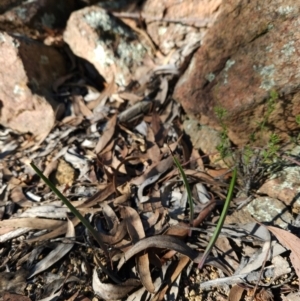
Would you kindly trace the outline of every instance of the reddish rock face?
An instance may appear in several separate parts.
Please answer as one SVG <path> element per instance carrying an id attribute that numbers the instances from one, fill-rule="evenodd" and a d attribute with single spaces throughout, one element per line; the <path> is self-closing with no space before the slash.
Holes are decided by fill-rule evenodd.
<path id="1" fill-rule="evenodd" d="M 207 32 L 203 40 L 202 45 L 195 54 L 186 71 L 177 84 L 174 96 L 182 105 L 187 113 L 196 115 L 200 123 L 218 128 L 220 125 L 214 113 L 214 108 L 219 105 L 227 111 L 225 122 L 228 128 L 229 138 L 238 145 L 242 145 L 249 141 L 249 137 L 257 130 L 257 124 L 263 120 L 267 110 L 267 100 L 272 90 L 279 94 L 279 98 L 276 102 L 275 107 L 268 120 L 268 131 L 277 133 L 284 139 L 299 127 L 295 121 L 296 115 L 300 114 L 300 94 L 299 90 L 300 64 L 299 56 L 300 42 L 300 33 L 299 29 L 300 21 L 300 1 L 285 1 L 276 0 L 268 1 L 259 1 L 225 0 L 220 7 L 220 12 L 214 24 Z"/>

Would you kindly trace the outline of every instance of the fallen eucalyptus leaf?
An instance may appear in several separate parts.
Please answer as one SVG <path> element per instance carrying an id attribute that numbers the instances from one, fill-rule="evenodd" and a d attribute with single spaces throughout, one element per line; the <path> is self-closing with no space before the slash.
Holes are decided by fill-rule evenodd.
<path id="1" fill-rule="evenodd" d="M 136 210 L 128 206 L 120 206 L 120 213 L 124 220 L 125 220 L 128 233 L 131 238 L 132 242 L 135 243 L 139 241 L 145 237 L 144 228 L 139 215 Z M 137 270 L 140 277 L 142 283 L 145 287 L 150 293 L 155 293 L 155 288 L 151 278 L 150 268 L 150 264 L 147 251 L 136 257 Z"/>
<path id="2" fill-rule="evenodd" d="M 285 230 L 278 228 L 270 226 L 266 227 L 273 233 L 282 245 L 292 251 L 291 252 L 290 258 L 293 265 L 298 278 L 300 278 L 300 239 L 295 235 Z"/>
<path id="3" fill-rule="evenodd" d="M 156 182 L 161 176 L 163 174 L 170 168 L 172 167 L 173 160 L 171 156 L 165 159 L 156 164 L 148 171 L 140 177 L 131 183 L 134 184 L 139 183 L 140 186 L 138 190 L 138 197 L 141 203 L 145 202 L 149 200 L 149 196 L 143 196 L 143 192 L 144 188 Z"/>
<path id="4" fill-rule="evenodd" d="M 95 153 L 98 154 L 102 151 L 112 138 L 114 134 L 116 125 L 117 117 L 115 114 L 109 121 L 108 121 L 103 132 L 103 135 L 100 137 L 95 149 Z"/>
<path id="5" fill-rule="evenodd" d="M 183 241 L 178 238 L 172 236 L 166 235 L 162 235 L 160 236 L 154 236 L 145 238 L 141 240 L 134 245 L 128 250 L 124 254 L 121 258 L 118 265 L 117 269 L 119 270 L 124 264 L 127 261 L 135 255 L 149 248 L 168 249 L 173 250 L 186 256 L 190 258 L 193 262 L 198 263 L 201 261 L 203 254 L 194 250 L 188 246 Z M 216 267 L 221 269 L 227 274 L 229 274 L 228 270 L 221 261 L 217 258 L 209 256 L 205 262 L 205 264 L 209 264 Z"/>

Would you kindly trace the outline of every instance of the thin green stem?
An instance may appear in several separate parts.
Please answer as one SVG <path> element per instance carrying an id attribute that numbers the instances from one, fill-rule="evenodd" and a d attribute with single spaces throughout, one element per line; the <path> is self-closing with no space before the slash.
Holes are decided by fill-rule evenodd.
<path id="1" fill-rule="evenodd" d="M 180 173 L 184 183 L 185 187 L 187 191 L 187 196 L 190 209 L 190 226 L 193 227 L 194 208 L 193 200 L 192 199 L 192 195 L 189 183 L 188 182 L 186 175 L 178 159 L 174 156 L 173 157 L 174 162 L 178 169 Z"/>
<path id="2" fill-rule="evenodd" d="M 218 238 L 224 223 L 230 204 L 232 197 L 235 184 L 237 175 L 237 170 L 236 167 L 233 171 L 233 173 L 226 199 L 221 215 L 215 230 L 212 237 L 209 242 L 204 253 L 198 266 L 200 270 L 203 266 L 216 241 Z"/>
<path id="3" fill-rule="evenodd" d="M 87 219 L 83 216 L 81 214 L 67 199 L 54 185 L 48 178 L 44 176 L 42 172 L 39 170 L 37 166 L 32 163 L 30 163 L 30 164 L 35 171 L 41 178 L 51 189 L 63 202 L 70 210 L 82 223 L 90 232 L 93 236 L 100 246 L 102 249 L 102 245 L 105 247 L 102 241 L 100 240 L 96 230 L 94 229 Z"/>

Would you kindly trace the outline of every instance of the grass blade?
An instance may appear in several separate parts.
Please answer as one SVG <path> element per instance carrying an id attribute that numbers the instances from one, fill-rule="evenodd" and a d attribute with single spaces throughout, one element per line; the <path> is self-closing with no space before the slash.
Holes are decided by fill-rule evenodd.
<path id="1" fill-rule="evenodd" d="M 90 232 L 101 248 L 105 253 L 108 257 L 108 252 L 106 246 L 99 237 L 97 232 L 86 218 L 70 203 L 67 199 L 55 186 L 48 178 L 43 175 L 43 174 L 34 163 L 30 163 L 31 166 L 34 170 L 51 190 L 55 193 L 70 210 L 82 223 Z M 101 264 L 101 267 L 106 274 L 113 280 L 117 283 L 121 283 L 117 276 L 116 276 L 108 270 Z"/>
<path id="2" fill-rule="evenodd" d="M 215 230 L 212 237 L 209 242 L 204 253 L 198 266 L 200 270 L 203 266 L 207 257 L 211 251 L 220 233 L 222 228 L 229 208 L 230 202 L 232 198 L 234 187 L 236 180 L 237 174 L 237 170 L 236 167 L 233 171 L 233 173 L 226 199 L 221 215 Z"/>
<path id="3" fill-rule="evenodd" d="M 96 230 L 93 227 L 85 217 L 81 215 L 81 214 L 67 199 L 54 185 L 48 178 L 44 176 L 42 172 L 32 163 L 30 163 L 31 166 L 35 171 L 52 191 L 57 195 L 70 210 L 82 223 L 90 232 L 93 236 L 96 241 L 97 241 L 101 248 L 104 247 L 104 251 L 106 250 L 104 243 L 100 240 Z"/>
<path id="4" fill-rule="evenodd" d="M 185 173 L 178 159 L 174 156 L 173 155 L 173 159 L 175 164 L 179 171 L 184 183 L 187 193 L 188 201 L 190 209 L 190 226 L 193 227 L 194 208 L 194 207 L 191 190 Z"/>

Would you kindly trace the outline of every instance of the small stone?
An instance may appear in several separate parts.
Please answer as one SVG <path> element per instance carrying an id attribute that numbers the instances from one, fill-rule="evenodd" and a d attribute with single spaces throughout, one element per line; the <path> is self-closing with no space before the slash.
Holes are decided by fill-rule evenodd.
<path id="1" fill-rule="evenodd" d="M 300 166 L 290 166 L 285 168 L 281 171 L 274 175 L 273 176 L 274 178 L 267 181 L 259 188 L 258 192 L 265 194 L 273 198 L 277 198 L 283 202 L 288 206 L 292 206 L 296 211 L 300 206 L 300 199 L 299 195 L 300 191 Z"/>
<path id="2" fill-rule="evenodd" d="M 219 132 L 207 126 L 201 126 L 197 120 L 192 118 L 189 118 L 183 122 L 183 128 L 185 132 L 190 138 L 193 145 L 195 149 L 199 149 L 205 154 L 209 157 L 211 164 L 215 164 L 221 167 L 227 168 L 228 166 L 221 159 L 219 151 L 217 151 L 217 147 L 222 143 L 221 137 Z"/>
<path id="3" fill-rule="evenodd" d="M 284 203 L 274 198 L 268 197 L 258 197 L 253 200 L 244 208 L 241 210 L 246 210 L 256 219 L 261 222 L 271 222 L 275 225 L 277 225 L 283 229 L 287 228 L 288 224 L 294 219 L 291 214 L 287 208 Z"/>
<path id="4" fill-rule="evenodd" d="M 140 42 L 137 34 L 128 26 L 119 19 L 110 14 L 104 9 L 97 6 L 92 6 L 73 12 L 68 21 L 66 29 L 64 33 L 64 40 L 70 47 L 74 54 L 85 59 L 95 66 L 97 71 L 104 77 L 107 82 L 115 81 L 120 86 L 124 86 L 128 84 L 134 72 L 147 56 L 151 56 L 151 48 Z"/>
<path id="5" fill-rule="evenodd" d="M 59 163 L 56 171 L 54 174 L 54 178 L 58 185 L 69 184 L 67 185 L 72 185 L 76 178 L 76 170 L 69 164 L 64 160 L 59 160 Z"/>

